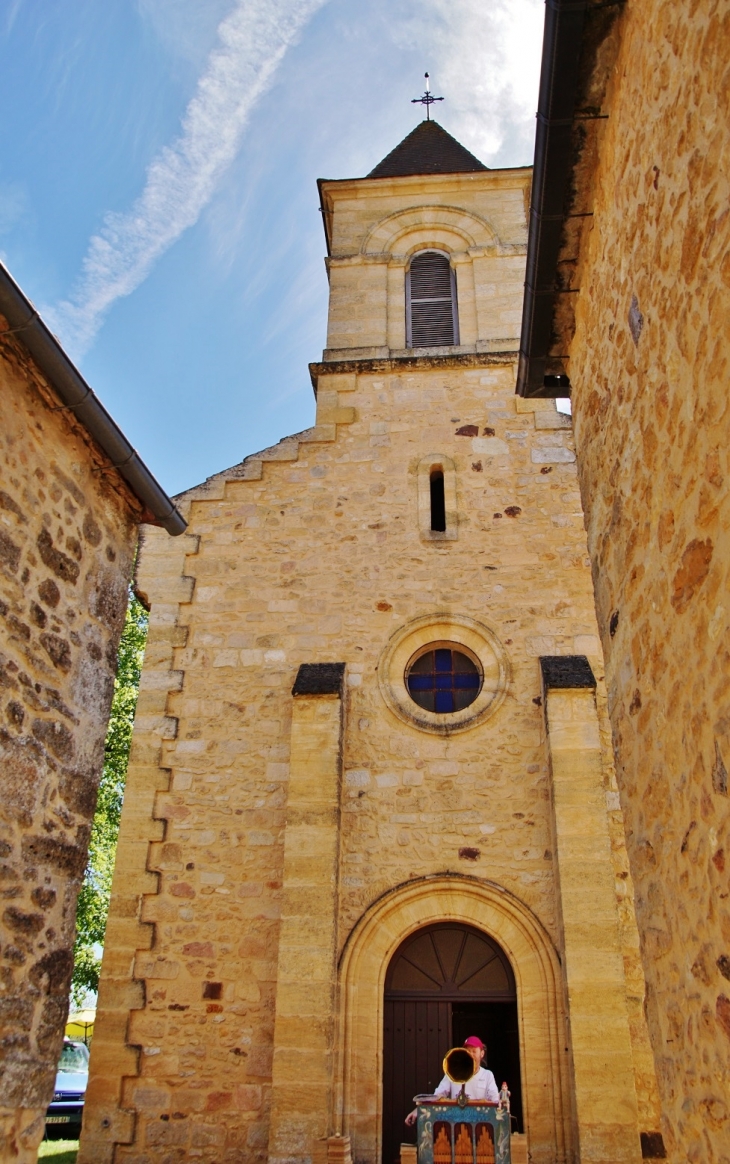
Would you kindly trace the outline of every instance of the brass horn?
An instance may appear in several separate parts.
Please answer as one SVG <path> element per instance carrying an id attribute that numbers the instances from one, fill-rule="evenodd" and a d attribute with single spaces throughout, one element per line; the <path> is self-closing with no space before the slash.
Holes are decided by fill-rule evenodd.
<path id="1" fill-rule="evenodd" d="M 466 1047 L 455 1047 L 448 1051 L 443 1060 L 443 1068 L 445 1073 L 452 1082 L 463 1085 L 477 1073 L 478 1067 L 474 1057 Z"/>

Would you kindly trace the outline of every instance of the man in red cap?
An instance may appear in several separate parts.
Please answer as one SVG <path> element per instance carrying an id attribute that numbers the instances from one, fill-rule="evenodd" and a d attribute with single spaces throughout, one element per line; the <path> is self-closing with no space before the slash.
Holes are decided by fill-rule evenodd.
<path id="1" fill-rule="evenodd" d="M 492 1072 L 481 1066 L 487 1048 L 478 1036 L 470 1036 L 464 1041 L 464 1047 L 468 1049 L 472 1056 L 478 1069 L 469 1081 L 464 1085 L 466 1096 L 470 1099 L 489 1100 L 493 1102 L 499 1102 L 499 1092 Z M 446 1074 L 434 1092 L 434 1096 L 442 1096 L 453 1099 L 457 1098 L 461 1091 L 462 1084 L 453 1082 Z M 418 1109 L 414 1109 L 406 1118 L 405 1123 L 410 1126 L 416 1121 Z"/>

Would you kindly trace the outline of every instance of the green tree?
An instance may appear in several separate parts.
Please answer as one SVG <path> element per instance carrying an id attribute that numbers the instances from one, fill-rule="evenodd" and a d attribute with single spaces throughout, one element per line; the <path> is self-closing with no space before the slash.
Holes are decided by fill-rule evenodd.
<path id="1" fill-rule="evenodd" d="M 111 713 L 105 745 L 105 758 L 90 841 L 89 859 L 78 901 L 71 999 L 75 1006 L 81 1005 L 87 992 L 98 990 L 101 961 L 96 952 L 104 941 L 121 811 L 131 742 L 132 731 L 148 625 L 148 612 L 130 590 L 130 598 L 120 644 Z"/>

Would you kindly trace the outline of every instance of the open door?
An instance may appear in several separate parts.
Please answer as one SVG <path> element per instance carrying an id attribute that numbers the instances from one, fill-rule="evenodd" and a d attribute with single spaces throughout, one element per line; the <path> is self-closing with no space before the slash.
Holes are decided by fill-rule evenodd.
<path id="1" fill-rule="evenodd" d="M 383 1116 L 382 1164 L 398 1164 L 401 1142 L 415 1143 L 415 1130 L 404 1125 L 414 1094 L 431 1092 L 443 1077 L 442 1060 L 447 1051 L 470 1035 L 478 1035 L 487 1046 L 485 1065 L 494 1073 L 498 1088 L 505 1079 L 512 1093 L 513 1130 L 522 1131 L 521 1095 L 515 982 L 511 966 L 502 948 L 484 933 L 471 926 L 448 922 L 427 926 L 408 937 L 394 954 L 386 975 L 384 1009 Z"/>

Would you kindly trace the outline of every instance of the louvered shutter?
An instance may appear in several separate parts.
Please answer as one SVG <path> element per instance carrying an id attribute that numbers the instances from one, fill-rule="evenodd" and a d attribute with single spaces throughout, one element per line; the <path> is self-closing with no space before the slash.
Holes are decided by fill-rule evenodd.
<path id="1" fill-rule="evenodd" d="M 436 251 L 427 251 L 416 255 L 412 260 L 407 278 L 407 347 L 422 347 L 450 346 L 458 343 L 458 325 L 454 276 L 448 258 Z"/>

